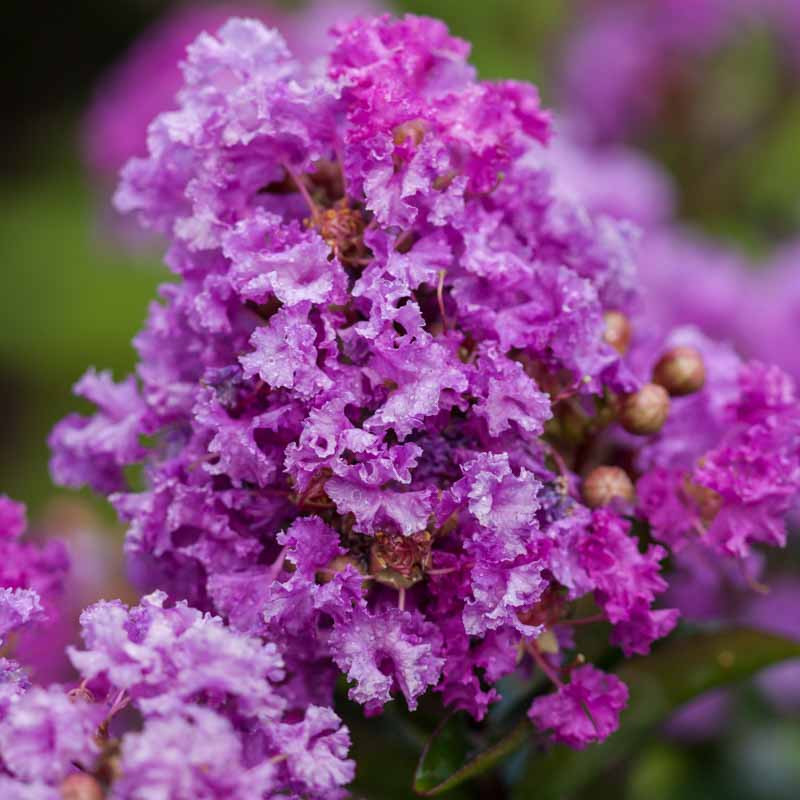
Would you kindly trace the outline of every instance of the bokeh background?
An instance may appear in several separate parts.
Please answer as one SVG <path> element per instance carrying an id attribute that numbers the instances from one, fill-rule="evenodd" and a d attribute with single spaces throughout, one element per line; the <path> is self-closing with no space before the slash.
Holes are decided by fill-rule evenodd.
<path id="1" fill-rule="evenodd" d="M 145 30 L 177 4 L 152 0 L 73 0 L 67 3 L 10 2 L 3 8 L 2 82 L 3 124 L 0 128 L 0 261 L 5 276 L 0 293 L 0 491 L 27 502 L 31 518 L 42 529 L 53 528 L 68 502 L 71 518 L 115 541 L 120 535 L 108 506 L 88 495 L 56 491 L 48 478 L 46 437 L 56 420 L 84 406 L 71 395 L 71 386 L 89 365 L 112 369 L 117 379 L 133 369 L 135 355 L 130 343 L 158 283 L 168 279 L 155 242 L 133 241 L 107 208 L 110 185 L 91 173 L 85 163 L 83 117 L 99 82 Z M 676 184 L 677 213 L 681 221 L 734 246 L 756 265 L 800 232 L 800 78 L 786 73 L 784 47 L 769 26 L 749 25 L 692 64 L 683 64 L 682 85 L 690 87 L 652 124 L 629 134 L 627 142 L 650 154 L 668 170 Z M 588 790 L 585 796 L 649 800 L 672 799 L 780 800 L 800 797 L 800 723 L 794 709 L 771 699 L 754 684 L 740 687 L 721 701 L 712 697 L 698 713 L 698 724 L 675 725 L 642 746 L 630 763 Z M 601 0 L 394 0 L 389 9 L 441 16 L 453 32 L 473 42 L 473 61 L 483 77 L 514 77 L 537 82 L 547 104 L 561 105 L 560 65 L 570 33 L 604 5 Z M 392 749 L 396 770 L 410 772 L 417 743 L 389 734 L 375 740 L 376 747 Z M 408 784 L 396 785 L 388 774 L 374 798 L 409 797 Z M 800 593 L 793 594 L 781 612 L 800 620 Z M 287 11 L 303 4 L 271 0 L 262 5 Z M 797 337 L 800 322 L 786 337 Z M 784 568 L 794 556 L 783 554 Z"/>

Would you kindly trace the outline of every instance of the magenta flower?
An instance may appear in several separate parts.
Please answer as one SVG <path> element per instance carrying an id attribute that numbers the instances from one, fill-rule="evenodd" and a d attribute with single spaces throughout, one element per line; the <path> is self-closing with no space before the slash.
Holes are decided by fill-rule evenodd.
<path id="1" fill-rule="evenodd" d="M 149 127 L 148 154 L 125 165 L 116 205 L 170 240 L 166 260 L 177 281 L 164 287 L 135 343 L 140 359 L 134 376 L 119 384 L 92 372 L 77 387 L 97 403 L 95 416 L 70 415 L 52 432 L 53 474 L 65 485 L 90 484 L 107 495 L 129 527 L 125 546 L 134 575 L 151 593 L 135 609 L 103 601 L 83 614 L 86 649 L 71 652 L 88 690 L 130 702 L 144 719 L 142 731 L 122 739 L 122 792 L 243 792 L 242 786 L 205 747 L 207 735 L 220 737 L 220 753 L 261 792 L 335 798 L 352 776 L 347 734 L 331 709 L 337 675 L 346 675 L 350 697 L 371 716 L 401 695 L 411 711 L 428 690 L 482 720 L 506 675 L 544 674 L 557 689 L 533 700 L 532 723 L 574 747 L 613 733 L 628 693 L 620 680 L 576 659 L 574 625 L 610 624 L 610 644 L 627 656 L 646 652 L 677 623 L 678 612 L 659 603 L 668 586 L 667 551 L 697 545 L 719 558 L 745 559 L 755 544 L 783 544 L 783 518 L 800 488 L 800 443 L 793 383 L 778 369 L 747 362 L 692 329 L 670 330 L 651 316 L 636 269 L 638 233 L 609 193 L 589 193 L 567 155 L 549 151 L 550 119 L 529 84 L 479 81 L 466 60 L 469 47 L 434 19 L 384 16 L 337 26 L 328 59 L 309 68 L 293 56 L 280 34 L 253 20 L 234 19 L 189 46 L 175 108 L 159 115 Z M 658 190 L 641 223 L 660 218 Z M 137 464 L 143 476 L 138 491 L 125 479 Z M 174 763 L 184 740 L 188 756 Z"/>
<path id="2" fill-rule="evenodd" d="M 573 671 L 570 683 L 560 687 L 556 693 L 537 698 L 531 707 L 529 715 L 535 724 L 544 730 L 551 730 L 555 739 L 578 749 L 585 747 L 589 743 L 604 739 L 617 728 L 620 710 L 627 704 L 628 692 L 624 684 L 616 676 L 604 674 L 589 664 Z"/>

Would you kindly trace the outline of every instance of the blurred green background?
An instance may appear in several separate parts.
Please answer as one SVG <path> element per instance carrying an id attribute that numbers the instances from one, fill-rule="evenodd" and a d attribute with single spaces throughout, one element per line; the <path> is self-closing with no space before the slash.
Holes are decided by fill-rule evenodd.
<path id="1" fill-rule="evenodd" d="M 4 6 L 3 55 L 4 126 L 0 127 L 0 257 L 6 276 L 0 296 L 0 400 L 4 433 L 0 439 L 0 490 L 27 503 L 34 521 L 61 491 L 52 488 L 47 469 L 46 437 L 56 420 L 84 405 L 71 395 L 71 386 L 89 365 L 112 369 L 117 379 L 133 369 L 134 353 L 129 342 L 141 324 L 157 284 L 167 277 L 155 250 L 124 248 L 104 226 L 105 191 L 93 186 L 79 158 L 80 120 L 97 79 L 170 4 L 153 0 L 76 0 L 43 10 L 38 4 L 17 2 Z M 700 99 L 710 118 L 729 112 L 756 118 L 774 107 L 770 122 L 734 153 L 720 154 L 713 170 L 700 169 L 705 152 L 666 134 L 642 144 L 671 170 L 679 185 L 679 210 L 687 219 L 760 255 L 800 228 L 797 199 L 800 174 L 800 91 L 777 94 L 770 38 L 759 31 L 735 41 L 708 66 Z M 794 800 L 800 796 L 800 727 L 791 715 L 775 711 L 751 685 L 733 692 L 735 710 L 721 737 L 692 744 L 666 736 L 644 743 L 634 760 L 587 791 L 585 796 L 633 800 L 690 799 Z M 473 60 L 483 76 L 534 79 L 548 104 L 557 101 L 554 79 L 560 44 L 582 9 L 575 0 L 406 0 L 390 4 L 394 10 L 430 14 L 443 18 L 455 33 L 473 42 Z M 408 783 L 392 776 L 409 774 L 418 745 L 385 729 L 366 744 L 394 753 L 393 770 L 378 778 L 369 795 L 377 799 L 410 797 Z M 113 518 L 105 502 L 85 497 L 109 521 Z"/>

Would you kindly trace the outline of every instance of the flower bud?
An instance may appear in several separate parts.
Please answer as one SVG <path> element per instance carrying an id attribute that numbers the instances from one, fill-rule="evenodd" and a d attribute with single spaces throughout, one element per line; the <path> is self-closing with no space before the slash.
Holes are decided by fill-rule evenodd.
<path id="1" fill-rule="evenodd" d="M 70 775 L 61 783 L 60 788 L 61 797 L 65 800 L 103 800 L 105 794 L 99 782 L 93 777 L 86 773 L 75 773 Z"/>
<path id="2" fill-rule="evenodd" d="M 631 336 L 631 328 L 630 323 L 626 315 L 618 311 L 606 311 L 604 314 L 605 329 L 603 335 L 604 341 L 621 354 L 625 353 L 629 347 Z"/>
<path id="3" fill-rule="evenodd" d="M 657 433 L 663 426 L 668 416 L 670 404 L 668 392 L 662 386 L 652 383 L 647 383 L 638 391 L 620 399 L 619 421 L 623 428 L 633 434 L 645 436 Z"/>
<path id="4" fill-rule="evenodd" d="M 428 531 L 422 531 L 409 536 L 393 535 L 378 532 L 375 537 L 375 542 L 370 551 L 370 573 L 376 581 L 396 589 L 409 588 L 421 580 L 430 562 L 432 537 Z"/>
<path id="5" fill-rule="evenodd" d="M 673 396 L 681 396 L 690 394 L 700 390 L 703 386 L 705 381 L 705 366 L 701 355 L 694 347 L 678 346 L 666 351 L 656 365 L 653 372 L 653 382 L 662 386 Z"/>
<path id="6" fill-rule="evenodd" d="M 583 481 L 582 494 L 585 504 L 591 508 L 598 508 L 610 504 L 615 498 L 627 502 L 632 502 L 635 498 L 635 492 L 633 484 L 627 473 L 619 467 L 604 465 L 593 469 Z"/>

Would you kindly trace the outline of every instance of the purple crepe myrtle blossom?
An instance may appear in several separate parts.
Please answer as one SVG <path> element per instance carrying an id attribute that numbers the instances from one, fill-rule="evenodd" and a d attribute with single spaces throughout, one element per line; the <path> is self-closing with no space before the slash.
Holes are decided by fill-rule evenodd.
<path id="1" fill-rule="evenodd" d="M 178 792 L 167 796 L 190 797 L 192 791 L 226 791 L 245 798 L 248 787 L 265 797 L 285 786 L 314 797 L 336 797 L 340 786 L 353 779 L 353 764 L 346 759 L 350 736 L 332 710 L 312 705 L 302 709 L 287 691 L 283 659 L 274 644 L 237 634 L 218 619 L 181 604 L 165 609 L 165 595 L 157 592 L 144 598 L 138 607 L 128 609 L 123 604 L 101 602 L 86 610 L 82 619 L 85 650 L 72 649 L 71 658 L 89 688 L 99 683 L 122 692 L 147 720 L 143 731 L 122 740 L 122 797 L 146 797 L 148 791 Z M 209 759 L 208 743 L 220 737 L 221 752 Z M 226 763 L 241 763 L 241 771 L 224 767 Z"/>
<path id="2" fill-rule="evenodd" d="M 354 763 L 347 759 L 350 735 L 334 712 L 327 707 L 298 705 L 285 678 L 284 663 L 275 645 L 234 632 L 217 619 L 180 603 L 165 609 L 163 594 L 153 593 L 131 609 L 117 602 L 102 602 L 85 610 L 82 620 L 85 649 L 71 648 L 70 655 L 83 680 L 76 689 L 31 687 L 6 660 L 0 666 L 0 785 L 10 797 L 69 797 L 68 786 L 79 779 L 96 793 L 90 797 L 137 798 L 165 797 L 189 800 L 196 797 L 275 798 L 290 794 L 323 800 L 345 796 L 342 787 L 353 779 Z M 134 731 L 114 718 L 126 707 L 141 718 Z"/>
<path id="3" fill-rule="evenodd" d="M 676 332 L 673 342 L 692 341 L 704 358 L 710 374 L 702 391 L 673 402 L 680 410 L 639 454 L 640 466 L 649 468 L 638 483 L 641 510 L 652 526 L 654 536 L 678 549 L 699 535 L 713 550 L 744 559 L 750 555 L 752 542 L 759 541 L 781 546 L 785 543 L 785 518 L 797 501 L 797 478 L 800 473 L 800 440 L 794 382 L 777 367 L 752 362 L 741 364 L 729 350 L 703 341 L 703 337 L 690 329 Z"/>
<path id="4" fill-rule="evenodd" d="M 252 767 L 245 764 L 242 742 L 230 721 L 210 709 L 188 705 L 169 717 L 156 717 L 147 721 L 141 731 L 125 736 L 121 750 L 122 774 L 114 786 L 114 797 L 134 798 L 161 797 L 228 797 L 243 800 L 248 797 L 263 797 L 274 783 L 275 766 L 268 763 Z"/>
<path id="5" fill-rule="evenodd" d="M 56 785 L 79 765 L 86 766 L 92 764 L 98 748 L 91 736 L 102 718 L 100 711 L 71 701 L 63 690 L 57 687 L 46 689 L 32 686 L 26 669 L 16 661 L 2 657 L 0 661 L 0 784 L 9 796 L 48 796 L 47 788 Z M 47 636 L 51 626 L 57 623 L 56 615 L 67 567 L 65 550 L 59 541 L 51 541 L 40 547 L 21 540 L 26 526 L 24 506 L 0 495 L 0 646 L 24 645 L 36 627 L 38 636 Z M 5 640 L 13 632 L 15 642 Z"/>
<path id="6" fill-rule="evenodd" d="M 536 698 L 528 714 L 537 726 L 545 730 L 552 730 L 554 739 L 577 749 L 581 749 L 592 742 L 604 739 L 618 727 L 619 712 L 627 705 L 628 689 L 616 676 L 605 674 L 588 664 L 573 671 L 570 682 L 559 687 L 557 693 Z"/>
<path id="7" fill-rule="evenodd" d="M 62 688 L 54 686 L 48 689 L 32 687 L 10 705 L 0 725 L 0 753 L 5 771 L 19 780 L 28 782 L 39 781 L 56 786 L 79 765 L 84 770 L 92 767 L 100 749 L 93 736 L 103 719 L 103 709 L 85 701 L 72 699 Z"/>
<path id="8" fill-rule="evenodd" d="M 251 20 L 229 20 L 216 35 L 203 34 L 188 48 L 178 106 L 151 123 L 148 156 L 127 163 L 116 197 L 117 206 L 170 239 L 166 262 L 179 279 L 162 290 L 135 342 L 140 359 L 135 376 L 120 385 L 92 374 L 83 388 L 103 387 L 94 417 L 70 416 L 51 435 L 54 475 L 65 485 L 92 484 L 106 493 L 128 526 L 126 553 L 142 585 L 160 590 L 135 610 L 101 603 L 86 614 L 87 650 L 73 655 L 87 679 L 121 687 L 145 715 L 163 716 L 201 699 L 213 710 L 229 709 L 262 725 L 242 751 L 280 759 L 281 780 L 312 794 L 345 782 L 344 739 L 328 713 L 338 673 L 348 676 L 351 697 L 374 715 L 401 693 L 411 710 L 428 689 L 481 720 L 499 695 L 494 684 L 514 670 L 541 669 L 558 691 L 535 699 L 533 723 L 577 747 L 613 732 L 628 694 L 617 678 L 577 662 L 574 628 L 611 622 L 611 643 L 626 654 L 643 653 L 675 626 L 678 611 L 663 606 L 665 546 L 643 542 L 630 516 L 650 521 L 656 539 L 677 549 L 703 525 L 704 545 L 735 560 L 757 543 L 780 544 L 780 521 L 799 485 L 794 389 L 778 372 L 769 372 L 769 392 L 754 390 L 764 370 L 694 332 L 649 327 L 636 270 L 637 229 L 602 199 L 586 208 L 574 172 L 561 180 L 559 157 L 549 157 L 550 122 L 532 85 L 478 81 L 466 58 L 469 47 L 435 20 L 412 16 L 361 20 L 336 28 L 329 59 L 310 70 L 292 56 L 280 35 Z M 591 510 L 580 501 L 583 479 L 605 458 L 673 499 L 675 519 L 657 520 L 651 492 Z M 669 398 L 653 368 L 677 346 L 695 348 L 707 378 L 694 394 Z M 143 731 L 128 750 L 150 777 L 184 726 L 218 725 L 187 712 L 187 717 Z M 781 454 L 780 482 L 760 480 L 764 445 Z M 299 751 L 275 751 L 276 726 L 293 724 Z M 630 407 L 647 418 L 635 437 L 616 424 Z M 145 488 L 137 493 L 124 484 L 125 469 L 141 461 Z M 305 758 L 322 746 L 327 767 L 309 777 Z M 580 618 L 577 601 L 598 611 Z M 304 722 L 280 715 L 305 710 Z"/>

